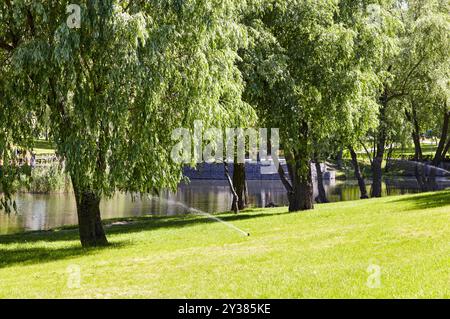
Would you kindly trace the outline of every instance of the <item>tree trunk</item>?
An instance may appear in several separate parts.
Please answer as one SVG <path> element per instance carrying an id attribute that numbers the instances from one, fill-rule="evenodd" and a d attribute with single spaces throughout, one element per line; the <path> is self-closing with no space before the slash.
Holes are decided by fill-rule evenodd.
<path id="1" fill-rule="evenodd" d="M 233 197 L 232 200 L 232 204 L 231 209 L 234 213 L 238 213 L 239 211 L 238 199 L 238 195 L 233 184 L 233 181 L 229 173 L 228 166 L 227 162 L 224 162 L 225 175 L 226 179 L 227 180 Z"/>
<path id="2" fill-rule="evenodd" d="M 374 197 L 381 197 L 382 195 L 382 162 L 383 158 L 381 157 L 375 157 L 373 161 L 372 166 L 373 181 L 371 191 L 371 196 Z"/>
<path id="3" fill-rule="evenodd" d="M 410 121 L 413 127 L 412 133 L 412 137 L 414 144 L 415 152 L 414 159 L 417 163 L 415 166 L 415 177 L 417 181 L 420 190 L 423 192 L 427 191 L 428 187 L 427 177 L 425 175 L 425 171 L 423 166 L 421 166 L 423 161 L 423 154 L 420 141 L 420 126 L 417 117 L 417 115 L 414 103 L 412 103 L 412 111 L 410 114 L 407 110 L 405 111 L 408 121 Z"/>
<path id="4" fill-rule="evenodd" d="M 420 126 L 418 121 L 417 116 L 416 110 L 414 104 L 412 104 L 412 111 L 411 113 L 406 110 L 405 111 L 406 116 L 407 120 L 411 123 L 413 127 L 412 134 L 412 138 L 414 143 L 415 151 L 415 161 L 422 161 L 423 157 L 423 154 L 420 141 Z"/>
<path id="5" fill-rule="evenodd" d="M 247 194 L 247 190 L 245 170 L 245 164 L 243 163 L 239 163 L 235 162 L 234 166 L 233 175 L 232 181 L 238 198 L 237 202 L 238 210 L 242 210 L 245 209 L 248 203 Z"/>
<path id="6" fill-rule="evenodd" d="M 285 149 L 285 153 L 287 165 L 291 182 L 288 181 L 281 165 L 279 165 L 278 171 L 281 179 L 288 193 L 289 207 L 290 212 L 314 209 L 313 196 L 313 186 L 311 172 L 311 166 L 308 148 L 309 129 L 307 121 L 302 121 L 301 126 L 300 124 L 298 135 L 300 143 L 300 148 L 292 151 Z"/>
<path id="7" fill-rule="evenodd" d="M 443 162 L 446 158 L 446 156 L 450 149 L 450 139 L 449 139 L 442 153 L 442 160 Z"/>
<path id="8" fill-rule="evenodd" d="M 376 144 L 374 140 L 375 155 L 371 164 L 373 179 L 371 191 L 371 197 L 382 197 L 382 178 L 383 174 L 382 169 L 382 165 L 385 151 L 386 141 L 386 124 L 385 113 L 387 108 L 388 102 L 388 95 L 386 87 L 383 94 L 383 95 L 380 99 L 380 103 L 381 105 L 379 115 L 379 120 L 378 135 Z"/>
<path id="9" fill-rule="evenodd" d="M 83 247 L 90 247 L 103 246 L 108 244 L 101 220 L 100 209 L 100 198 L 92 191 L 81 190 L 73 184 L 75 194 L 77 209 L 80 240 Z"/>
<path id="10" fill-rule="evenodd" d="M 443 159 L 443 153 L 445 149 L 446 145 L 445 146 L 447 139 L 449 126 L 450 118 L 450 111 L 445 111 L 444 116 L 443 125 L 440 139 L 435 155 L 431 164 L 431 165 L 436 167 L 440 164 Z"/>
<path id="11" fill-rule="evenodd" d="M 418 185 L 419 188 L 421 192 L 425 192 L 426 190 L 426 181 L 423 170 L 419 168 L 419 163 L 416 163 L 415 170 L 415 177 L 417 181 Z"/>
<path id="12" fill-rule="evenodd" d="M 415 161 L 422 161 L 423 157 L 422 148 L 421 149 L 420 139 L 420 135 L 414 130 L 412 134 L 415 150 L 415 158 L 414 156 Z"/>
<path id="13" fill-rule="evenodd" d="M 386 159 L 385 173 L 388 173 L 392 164 L 392 155 L 394 147 L 394 145 L 392 142 L 389 147 L 389 148 Z"/>
<path id="14" fill-rule="evenodd" d="M 340 148 L 340 149 L 337 154 L 336 159 L 337 165 L 337 167 L 340 171 L 343 167 L 343 160 L 342 162 L 343 154 L 343 148 Z"/>
<path id="15" fill-rule="evenodd" d="M 313 186 L 311 172 L 311 167 L 309 159 L 305 155 L 301 157 L 298 153 L 292 157 L 287 154 L 287 164 L 291 181 L 292 190 L 289 194 L 289 211 L 292 212 L 312 209 L 314 208 L 313 197 Z"/>
<path id="16" fill-rule="evenodd" d="M 326 196 L 326 194 L 323 181 L 323 173 L 321 169 L 321 163 L 317 160 L 316 159 L 315 164 L 316 171 L 318 186 L 318 193 L 319 193 L 316 199 L 317 202 L 320 203 L 327 203 L 329 202 Z"/>
<path id="17" fill-rule="evenodd" d="M 359 197 L 362 199 L 367 199 L 368 197 L 365 181 L 361 173 L 360 167 L 358 162 L 357 155 L 353 148 L 354 147 L 349 146 L 348 148 L 350 152 L 352 161 L 352 164 L 354 168 L 354 173 L 356 178 L 357 178 L 361 196 Z"/>

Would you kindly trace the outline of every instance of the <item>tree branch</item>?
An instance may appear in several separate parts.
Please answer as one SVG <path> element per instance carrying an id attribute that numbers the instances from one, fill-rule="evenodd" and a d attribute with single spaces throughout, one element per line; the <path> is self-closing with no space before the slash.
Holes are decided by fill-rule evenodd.
<path id="1" fill-rule="evenodd" d="M 15 48 L 12 45 L 8 44 L 5 40 L 1 39 L 0 40 L 0 49 L 3 49 L 9 52 L 13 50 Z"/>
<path id="2" fill-rule="evenodd" d="M 133 4 L 133 0 L 130 0 L 124 9 L 125 12 L 128 11 L 128 10 L 131 6 Z"/>
<path id="3" fill-rule="evenodd" d="M 238 213 L 238 195 L 235 189 L 233 182 L 229 173 L 228 166 L 228 164 L 225 160 L 224 162 L 225 176 L 228 182 L 231 192 L 233 196 L 233 203 L 232 207 L 233 207 L 235 213 Z"/>
<path id="4" fill-rule="evenodd" d="M 30 29 L 32 35 L 34 36 L 35 34 L 35 28 L 34 19 L 30 10 L 28 8 L 27 10 L 27 22 Z"/>
<path id="5" fill-rule="evenodd" d="M 280 177 L 281 181 L 286 189 L 288 193 L 289 193 L 293 192 L 293 188 L 285 174 L 284 170 L 281 164 L 282 163 L 279 163 L 278 168 L 278 173 Z"/>
<path id="6" fill-rule="evenodd" d="M 360 140 L 359 141 L 359 142 L 363 147 L 369 159 L 371 166 L 373 162 L 373 159 L 365 144 Z"/>
<path id="7" fill-rule="evenodd" d="M 409 71 L 407 75 L 404 79 L 401 85 L 401 89 L 399 90 L 395 89 L 394 91 L 397 91 L 398 93 L 392 95 L 388 98 L 388 102 L 389 101 L 395 98 L 403 96 L 405 93 L 405 89 L 408 82 L 410 78 L 416 70 L 424 60 L 425 59 L 425 55 L 419 59 L 419 60 Z"/>

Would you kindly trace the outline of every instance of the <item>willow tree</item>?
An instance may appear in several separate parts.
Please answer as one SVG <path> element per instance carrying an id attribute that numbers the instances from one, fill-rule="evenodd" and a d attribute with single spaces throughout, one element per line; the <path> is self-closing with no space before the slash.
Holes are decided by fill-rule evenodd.
<path id="1" fill-rule="evenodd" d="M 397 133 L 398 127 L 391 124 L 400 122 L 405 116 L 405 105 L 412 101 L 416 103 L 420 102 L 413 96 L 426 95 L 431 86 L 435 86 L 432 79 L 437 79 L 436 74 L 444 74 L 439 78 L 444 79 L 447 74 L 439 71 L 445 69 L 438 65 L 448 66 L 448 1 L 436 0 L 425 1 L 411 0 L 401 0 L 396 1 L 389 1 L 383 6 L 381 28 L 388 30 L 394 34 L 393 49 L 388 51 L 379 62 L 378 73 L 382 81 L 383 85 L 379 95 L 379 124 L 373 135 L 375 153 L 372 163 L 373 181 L 371 195 L 375 197 L 381 197 L 382 173 L 382 165 L 386 151 L 386 145 L 391 136 Z M 443 94 L 439 94 L 442 102 L 436 107 L 442 109 L 441 115 L 446 113 L 446 98 L 442 98 Z M 414 122 L 413 108 L 406 107 L 408 122 Z M 414 135 L 416 147 L 420 143 Z"/>
<path id="2" fill-rule="evenodd" d="M 107 241 L 101 222 L 99 205 L 101 198 L 110 196 L 116 191 L 148 193 L 164 188 L 175 188 L 182 175 L 181 166 L 169 158 L 173 142 L 171 138 L 172 130 L 179 127 L 190 126 L 195 119 L 203 120 L 205 127 L 220 120 L 224 110 L 222 102 L 240 97 L 238 72 L 235 67 L 236 51 L 243 33 L 233 19 L 234 6 L 229 2 L 192 0 L 183 2 L 164 0 L 147 2 L 139 1 L 100 0 L 78 1 L 79 9 L 75 6 L 66 7 L 67 2 L 56 0 L 44 4 L 22 0 L 8 1 L 0 3 L 0 69 L 2 76 L 0 83 L 0 150 L 4 160 L 3 171 L 14 170 L 8 153 L 13 142 L 33 147 L 28 130 L 30 120 L 38 120 L 47 111 L 50 115 L 50 135 L 55 143 L 58 156 L 65 160 L 65 167 L 71 178 L 76 198 L 81 244 L 85 246 L 105 245 Z M 18 175 L 12 173 L 1 181 L 8 196 L 13 190 L 8 182 Z M 235 91 L 227 90 L 232 85 Z"/>
<path id="3" fill-rule="evenodd" d="M 242 62 L 240 66 L 246 84 L 245 99 L 256 106 L 259 117 L 266 127 L 280 127 L 280 138 L 282 147 L 286 157 L 290 181 L 280 165 L 279 174 L 288 193 L 290 211 L 313 209 L 313 191 L 310 163 L 313 155 L 321 143 L 316 144 L 315 140 L 325 140 L 336 131 L 339 126 L 347 126 L 350 133 L 355 121 L 359 121 L 359 113 L 374 109 L 373 97 L 377 83 L 377 78 L 372 67 L 374 56 L 379 50 L 378 33 L 369 26 L 368 20 L 367 1 L 302 1 L 298 0 L 270 1 L 261 0 L 251 2 L 245 9 L 244 23 L 247 27 L 251 41 L 249 47 L 241 52 Z"/>
<path id="4" fill-rule="evenodd" d="M 404 105 L 406 119 L 410 122 L 415 151 L 415 160 L 420 162 L 423 158 L 419 135 L 425 130 L 432 130 L 439 139 L 438 146 L 431 165 L 437 166 L 444 159 L 450 145 L 449 133 L 450 109 L 449 71 L 450 67 L 450 22 L 449 15 L 450 5 L 448 1 L 433 0 L 425 2 L 415 1 L 408 1 L 409 6 L 403 15 L 404 22 L 407 26 L 403 53 L 399 62 L 399 68 L 406 68 L 405 64 L 415 65 L 414 71 L 408 84 L 405 88 L 400 100 Z"/>

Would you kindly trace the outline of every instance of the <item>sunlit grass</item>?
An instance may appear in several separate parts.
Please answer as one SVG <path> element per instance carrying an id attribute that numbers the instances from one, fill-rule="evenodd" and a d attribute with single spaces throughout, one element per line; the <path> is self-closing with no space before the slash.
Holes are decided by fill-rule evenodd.
<path id="1" fill-rule="evenodd" d="M 35 140 L 34 142 L 34 146 L 33 151 L 36 155 L 40 156 L 51 155 L 55 154 L 55 146 L 51 141 L 41 140 Z"/>
<path id="2" fill-rule="evenodd" d="M 437 193 L 318 205 L 314 211 L 287 214 L 287 208 L 255 209 L 237 215 L 223 214 L 224 219 L 252 234 L 248 238 L 222 224 L 201 217 L 145 218 L 130 219 L 131 224 L 107 227 L 111 247 L 99 249 L 83 249 L 79 247 L 76 229 L 65 229 L 49 232 L 0 236 L 0 297 L 5 298 L 268 298 L 409 298 L 450 297 L 450 229 L 450 191 Z M 369 288 L 367 283 L 371 274 L 368 270 L 369 265 L 380 266 L 380 288 Z M 73 269 L 81 269 L 80 288 L 67 288 L 74 278 Z"/>

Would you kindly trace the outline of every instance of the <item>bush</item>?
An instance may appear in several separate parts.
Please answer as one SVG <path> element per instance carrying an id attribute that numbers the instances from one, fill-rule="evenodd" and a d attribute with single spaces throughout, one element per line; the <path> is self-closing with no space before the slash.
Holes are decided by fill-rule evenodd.
<path id="1" fill-rule="evenodd" d="M 54 165 L 49 167 L 41 167 L 33 169 L 31 175 L 30 183 L 28 187 L 28 191 L 35 193 L 42 193 L 63 192 L 67 192 L 70 187 L 70 180 L 66 174 L 59 167 Z"/>

